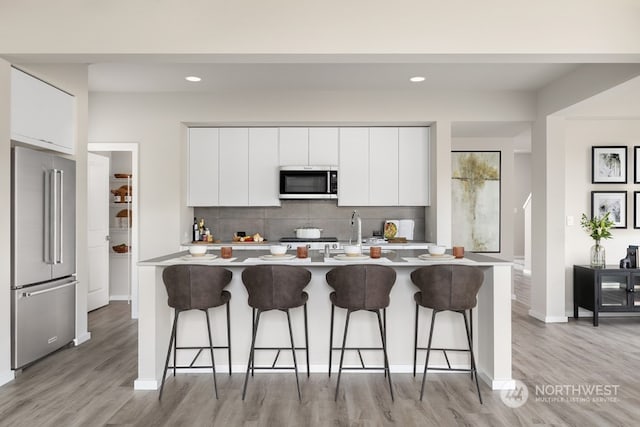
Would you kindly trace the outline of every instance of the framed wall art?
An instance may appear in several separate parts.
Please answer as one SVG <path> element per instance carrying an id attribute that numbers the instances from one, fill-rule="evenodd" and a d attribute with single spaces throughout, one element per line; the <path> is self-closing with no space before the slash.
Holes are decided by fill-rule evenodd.
<path id="1" fill-rule="evenodd" d="M 640 229 L 640 191 L 635 191 L 634 194 L 634 228 L 636 229 Z"/>
<path id="2" fill-rule="evenodd" d="M 610 218 L 614 223 L 613 228 L 627 228 L 627 221 L 626 217 L 627 207 L 627 191 L 591 191 L 591 217 L 601 217 L 609 211 Z"/>
<path id="3" fill-rule="evenodd" d="M 640 146 L 634 146 L 634 183 L 640 183 L 640 166 L 638 162 L 640 161 Z"/>
<path id="4" fill-rule="evenodd" d="M 627 146 L 592 146 L 592 183 L 627 183 Z"/>
<path id="5" fill-rule="evenodd" d="M 452 240 L 455 245 L 463 246 L 468 250 L 474 252 L 500 252 L 501 230 L 501 151 L 452 151 Z"/>

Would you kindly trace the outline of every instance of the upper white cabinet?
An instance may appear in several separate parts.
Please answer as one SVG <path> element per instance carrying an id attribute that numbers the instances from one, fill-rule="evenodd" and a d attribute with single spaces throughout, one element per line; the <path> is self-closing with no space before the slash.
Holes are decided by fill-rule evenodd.
<path id="1" fill-rule="evenodd" d="M 402 206 L 426 206 L 430 205 L 430 159 L 429 128 L 425 127 L 404 127 L 399 129 L 398 157 L 399 173 L 399 187 L 398 195 L 399 199 L 398 203 Z"/>
<path id="2" fill-rule="evenodd" d="M 369 128 L 350 127 L 348 128 L 340 128 L 339 134 L 340 138 L 339 150 L 338 191 L 338 204 L 344 206 L 369 206 Z"/>
<path id="3" fill-rule="evenodd" d="M 67 93 L 45 82 L 15 68 L 11 68 L 11 139 L 37 146 L 69 154 L 74 154 L 74 97 Z"/>
<path id="4" fill-rule="evenodd" d="M 219 187 L 218 174 L 219 128 L 189 128 L 188 151 L 188 158 L 187 179 L 188 191 L 187 202 L 188 206 L 217 206 L 219 197 L 218 192 Z"/>
<path id="5" fill-rule="evenodd" d="M 251 206 L 280 206 L 279 193 L 279 182 L 278 165 L 279 161 L 278 152 L 278 128 L 249 128 L 249 158 L 248 163 L 249 167 L 248 204 Z"/>
<path id="6" fill-rule="evenodd" d="M 332 127 L 318 127 L 314 128 L 309 128 L 309 156 L 308 165 L 322 165 L 333 166 L 338 165 L 338 145 L 339 137 L 338 128 Z"/>
<path id="7" fill-rule="evenodd" d="M 429 149 L 428 128 L 422 127 L 372 127 L 370 128 L 340 128 L 339 151 L 340 155 L 339 170 L 339 185 L 338 204 L 344 206 L 429 206 Z"/>
<path id="8" fill-rule="evenodd" d="M 187 202 L 188 206 L 279 206 L 278 177 L 278 128 L 190 128 L 188 144 L 188 171 L 187 175 L 188 189 Z"/>
<path id="9" fill-rule="evenodd" d="M 219 128 L 219 206 L 248 206 L 249 202 L 248 192 L 249 182 L 249 128 Z"/>
<path id="10" fill-rule="evenodd" d="M 376 128 L 370 128 L 369 135 L 369 205 L 376 206 L 394 206 L 398 204 L 398 128 L 392 127 L 378 127 Z"/>
<path id="11" fill-rule="evenodd" d="M 279 129 L 279 166 L 330 165 L 338 165 L 338 128 L 334 127 L 314 127 L 310 128 L 294 127 L 284 127 Z"/>

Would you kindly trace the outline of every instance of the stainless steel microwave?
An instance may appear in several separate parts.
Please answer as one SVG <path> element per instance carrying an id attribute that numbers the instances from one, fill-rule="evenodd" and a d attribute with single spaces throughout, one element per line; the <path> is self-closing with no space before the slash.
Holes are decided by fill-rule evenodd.
<path id="1" fill-rule="evenodd" d="M 284 166 L 279 168 L 280 199 L 337 199 L 338 189 L 338 170 L 337 166 Z"/>

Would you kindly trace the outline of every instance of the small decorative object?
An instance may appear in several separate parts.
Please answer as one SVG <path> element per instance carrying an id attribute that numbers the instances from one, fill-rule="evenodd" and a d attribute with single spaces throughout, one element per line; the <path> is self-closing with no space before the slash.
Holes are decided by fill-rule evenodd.
<path id="1" fill-rule="evenodd" d="M 592 146 L 592 183 L 627 183 L 627 146 Z"/>
<path id="2" fill-rule="evenodd" d="M 600 244 L 601 239 L 608 239 L 612 237 L 610 230 L 614 224 L 609 218 L 609 211 L 600 217 L 596 216 L 589 219 L 586 214 L 582 214 L 581 221 L 581 226 L 594 240 L 595 244 L 591 247 L 590 254 L 590 263 L 591 267 L 605 267 L 606 263 L 605 248 Z"/>
<path id="3" fill-rule="evenodd" d="M 609 213 L 609 218 L 613 223 L 613 228 L 627 228 L 627 221 L 626 217 L 627 207 L 627 191 L 591 191 L 591 197 L 592 201 L 591 206 L 591 213 L 592 217 L 603 217 L 605 213 Z"/>

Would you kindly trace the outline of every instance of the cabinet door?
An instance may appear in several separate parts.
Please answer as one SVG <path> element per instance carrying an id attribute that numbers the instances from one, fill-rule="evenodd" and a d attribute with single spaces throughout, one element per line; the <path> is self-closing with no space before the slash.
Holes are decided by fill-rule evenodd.
<path id="1" fill-rule="evenodd" d="M 188 153 L 188 162 L 187 185 L 188 189 L 187 198 L 187 206 L 214 206 L 218 205 L 219 198 L 218 161 L 219 139 L 219 129 L 215 128 L 189 128 Z"/>
<path id="2" fill-rule="evenodd" d="M 74 97 L 61 90 L 17 69 L 11 68 L 11 138 L 29 144 L 70 154 L 74 154 Z"/>
<path id="3" fill-rule="evenodd" d="M 429 139 L 428 128 L 424 127 L 408 127 L 399 129 L 399 162 L 399 205 L 404 206 L 428 206 L 430 203 L 430 186 Z"/>
<path id="4" fill-rule="evenodd" d="M 219 206 L 248 206 L 248 172 L 249 168 L 248 159 L 248 128 L 220 128 L 219 135 Z"/>
<path id="5" fill-rule="evenodd" d="M 278 153 L 278 128 L 249 128 L 249 183 L 248 187 L 249 193 L 249 197 L 248 202 L 249 206 L 280 206 L 279 193 L 279 181 L 278 166 L 279 162 Z"/>
<path id="6" fill-rule="evenodd" d="M 279 162 L 280 166 L 291 166 L 308 165 L 309 159 L 308 143 L 309 141 L 309 128 L 289 127 L 279 128 Z"/>
<path id="7" fill-rule="evenodd" d="M 369 204 L 375 206 L 398 206 L 398 128 L 390 127 L 379 127 L 377 128 L 370 128 L 369 132 Z"/>
<path id="8" fill-rule="evenodd" d="M 627 308 L 629 303 L 628 300 L 627 290 L 629 287 L 629 274 L 625 271 L 600 271 L 598 274 L 598 284 L 600 297 L 599 300 L 599 307 L 604 310 L 613 311 L 619 311 Z"/>
<path id="9" fill-rule="evenodd" d="M 309 128 L 309 165 L 324 165 L 333 166 L 338 165 L 338 128 L 330 127 L 319 127 L 315 128 Z"/>
<path id="10" fill-rule="evenodd" d="M 342 206 L 369 206 L 369 128 L 352 128 L 340 128 L 339 135 L 339 160 L 338 183 L 339 183 L 338 204 Z"/>

